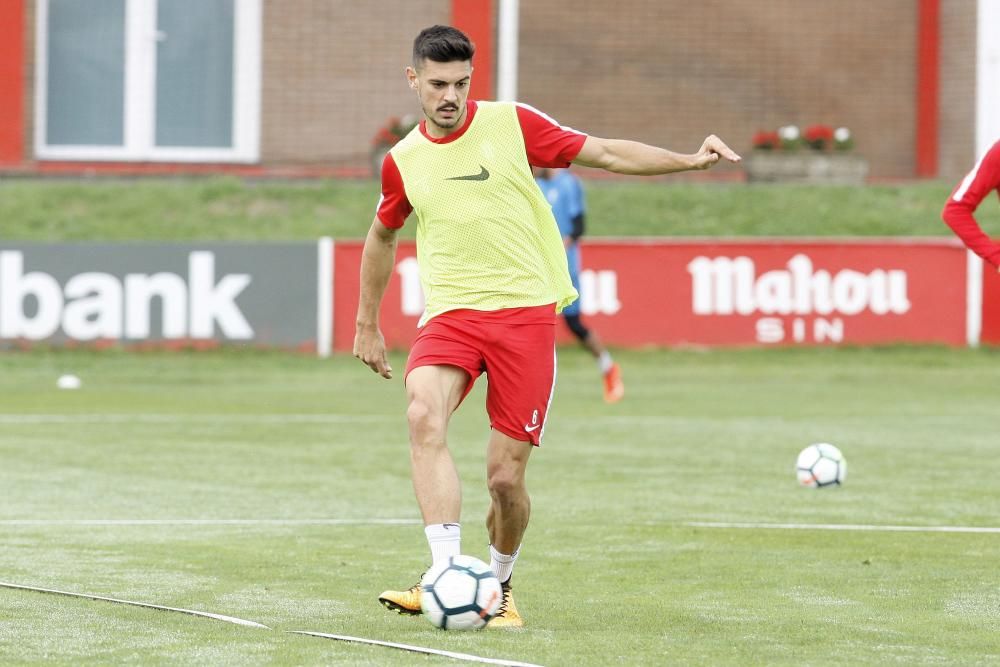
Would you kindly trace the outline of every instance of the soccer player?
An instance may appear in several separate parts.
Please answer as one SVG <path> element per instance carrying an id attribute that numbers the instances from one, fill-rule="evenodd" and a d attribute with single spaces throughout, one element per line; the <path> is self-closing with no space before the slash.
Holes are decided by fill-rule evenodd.
<path id="1" fill-rule="evenodd" d="M 504 588 L 501 611 L 488 627 L 517 627 L 525 624 L 511 597 L 511 574 L 529 518 L 530 502 L 524 476 L 531 449 L 541 443 L 555 380 L 555 315 L 578 297 L 568 275 L 566 256 L 551 209 L 533 180 L 530 165 L 559 169 L 572 163 L 627 174 L 648 175 L 709 168 L 723 158 L 737 163 L 741 158 L 714 134 L 705 139 L 696 154 L 681 154 L 632 141 L 597 138 L 563 127 L 541 112 L 523 104 L 468 100 L 474 47 L 465 34 L 450 26 L 431 26 L 417 36 L 405 78 L 417 96 L 424 118 L 418 126 L 391 149 L 382 166 L 382 194 L 363 248 L 354 355 L 385 379 L 393 377 L 379 325 L 379 307 L 394 266 L 397 233 L 411 212 L 416 212 L 417 257 L 426 306 L 404 371 L 412 480 L 434 563 L 460 553 L 461 484 L 447 444 L 448 421 L 482 372 L 488 375 L 486 406 L 491 429 L 486 448 L 486 480 L 491 503 L 486 516 L 492 567 Z M 385 591 L 379 599 L 387 608 L 407 614 L 420 614 L 420 584 L 403 591 Z"/>
<path id="2" fill-rule="evenodd" d="M 994 190 L 1000 194 L 1000 141 L 998 141 L 985 154 L 958 185 L 945 204 L 942 214 L 943 220 L 961 239 L 967 247 L 991 265 L 1000 271 L 1000 244 L 991 240 L 982 230 L 975 218 L 974 213 L 983 199 Z"/>
<path id="3" fill-rule="evenodd" d="M 543 194 L 550 205 L 565 247 L 571 281 L 576 291 L 580 291 L 579 275 L 581 262 L 578 240 L 584 234 L 585 220 L 585 206 L 583 188 L 578 178 L 568 170 L 535 167 L 533 171 L 537 182 Z M 624 395 L 624 386 L 619 365 L 614 361 L 596 332 L 583 324 L 580 313 L 580 298 L 562 310 L 563 319 L 570 331 L 597 360 L 604 380 L 604 400 L 609 403 L 618 402 Z"/>

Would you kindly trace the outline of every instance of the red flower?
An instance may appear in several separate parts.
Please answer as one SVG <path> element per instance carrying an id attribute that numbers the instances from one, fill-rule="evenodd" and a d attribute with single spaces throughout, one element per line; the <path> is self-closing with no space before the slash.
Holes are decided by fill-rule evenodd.
<path id="1" fill-rule="evenodd" d="M 378 130 L 373 138 L 373 144 L 376 148 L 389 147 L 393 146 L 410 132 L 417 123 L 414 117 L 411 116 L 401 119 L 394 117 L 389 118 L 386 124 Z"/>
<path id="2" fill-rule="evenodd" d="M 824 150 L 831 145 L 834 139 L 834 128 L 824 125 L 813 125 L 805 129 L 804 134 L 804 140 L 813 148 L 819 150 Z"/>
<path id="3" fill-rule="evenodd" d="M 753 148 L 765 150 L 775 150 L 780 144 L 780 139 L 778 133 L 774 131 L 759 131 L 753 136 L 752 143 Z"/>

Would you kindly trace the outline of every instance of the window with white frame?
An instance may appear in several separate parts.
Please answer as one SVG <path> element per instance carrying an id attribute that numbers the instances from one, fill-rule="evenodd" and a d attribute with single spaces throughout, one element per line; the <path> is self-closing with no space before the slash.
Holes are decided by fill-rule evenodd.
<path id="1" fill-rule="evenodd" d="M 261 17 L 261 0 L 37 0 L 35 151 L 38 159 L 203 162 L 256 162 L 259 158 Z"/>

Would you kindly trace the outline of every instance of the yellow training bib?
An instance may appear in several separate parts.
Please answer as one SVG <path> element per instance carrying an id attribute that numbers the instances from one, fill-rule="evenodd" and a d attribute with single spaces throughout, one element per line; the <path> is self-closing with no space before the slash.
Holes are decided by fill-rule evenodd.
<path id="1" fill-rule="evenodd" d="M 479 102 L 471 123 L 457 140 L 438 144 L 427 139 L 417 127 L 390 150 L 401 175 L 407 197 L 417 217 L 417 256 L 426 306 L 418 327 L 440 313 L 461 308 L 492 310 L 556 303 L 557 313 L 578 297 L 569 277 L 565 249 L 549 205 L 534 180 L 527 159 L 523 136 L 514 103 Z"/>

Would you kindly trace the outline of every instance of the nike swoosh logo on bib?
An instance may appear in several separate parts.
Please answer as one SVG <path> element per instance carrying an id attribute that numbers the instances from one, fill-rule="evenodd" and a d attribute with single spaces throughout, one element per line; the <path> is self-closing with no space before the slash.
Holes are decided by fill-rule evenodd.
<path id="1" fill-rule="evenodd" d="M 471 181 L 483 181 L 488 179 L 490 174 L 488 170 L 483 166 L 481 164 L 481 172 L 478 174 L 467 175 L 447 178 L 444 180 Z"/>

